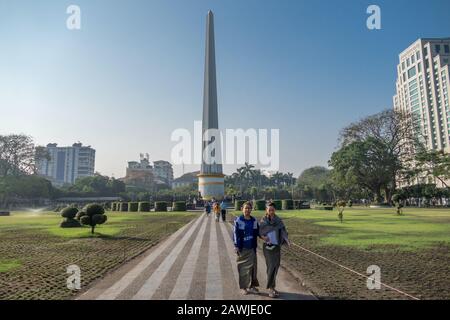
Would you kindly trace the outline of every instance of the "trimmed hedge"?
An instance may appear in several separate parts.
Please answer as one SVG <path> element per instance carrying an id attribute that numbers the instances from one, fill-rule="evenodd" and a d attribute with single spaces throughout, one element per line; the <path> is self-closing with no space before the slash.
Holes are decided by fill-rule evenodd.
<path id="1" fill-rule="evenodd" d="M 314 209 L 320 210 L 324 210 L 331 211 L 335 208 L 334 207 L 329 205 L 321 205 L 319 206 L 315 206 Z"/>
<path id="2" fill-rule="evenodd" d="M 128 205 L 128 211 L 131 212 L 137 212 L 138 210 L 139 205 L 138 202 L 129 202 Z"/>
<path id="3" fill-rule="evenodd" d="M 166 212 L 167 210 L 167 202 L 159 201 L 157 202 L 155 202 L 155 212 Z"/>
<path id="4" fill-rule="evenodd" d="M 294 208 L 294 204 L 293 200 L 289 199 L 286 199 L 282 200 L 282 210 L 293 210 Z"/>
<path id="5" fill-rule="evenodd" d="M 150 202 L 139 202 L 138 207 L 138 211 L 141 212 L 149 212 L 150 210 Z"/>
<path id="6" fill-rule="evenodd" d="M 172 211 L 186 211 L 186 202 L 182 201 L 175 201 L 177 202 L 173 202 L 172 207 Z"/>
<path id="7" fill-rule="evenodd" d="M 120 211 L 123 212 L 128 212 L 128 203 L 126 202 L 121 202 L 119 208 Z"/>
<path id="8" fill-rule="evenodd" d="M 111 205 L 111 211 L 117 211 L 117 203 L 115 202 L 114 201 Z"/>
<path id="9" fill-rule="evenodd" d="M 254 200 L 253 203 L 254 210 L 265 210 L 266 208 L 266 201 L 264 200 Z"/>
<path id="10" fill-rule="evenodd" d="M 237 211 L 241 211 L 242 209 L 243 204 L 247 202 L 246 200 L 235 200 L 235 210 Z"/>
<path id="11" fill-rule="evenodd" d="M 273 200 L 272 202 L 274 205 L 276 210 L 282 210 L 282 200 Z"/>

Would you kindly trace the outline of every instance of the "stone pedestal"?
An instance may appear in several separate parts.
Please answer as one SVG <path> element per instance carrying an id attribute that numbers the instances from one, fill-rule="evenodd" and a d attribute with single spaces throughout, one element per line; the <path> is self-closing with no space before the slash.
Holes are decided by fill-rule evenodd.
<path id="1" fill-rule="evenodd" d="M 204 200 L 211 200 L 213 197 L 217 200 L 223 200 L 225 192 L 224 187 L 224 174 L 198 174 L 199 186 L 199 190 Z"/>

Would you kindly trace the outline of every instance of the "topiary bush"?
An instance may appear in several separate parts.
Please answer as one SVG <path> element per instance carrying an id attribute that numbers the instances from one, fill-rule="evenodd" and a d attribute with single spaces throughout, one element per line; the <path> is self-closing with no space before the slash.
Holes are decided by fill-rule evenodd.
<path id="1" fill-rule="evenodd" d="M 276 210 L 282 210 L 282 200 L 273 200 L 272 202 L 274 205 Z"/>
<path id="2" fill-rule="evenodd" d="M 128 212 L 128 203 L 126 202 L 121 202 L 119 207 L 119 211 L 124 212 Z"/>
<path id="3" fill-rule="evenodd" d="M 156 202 L 155 203 L 155 212 L 166 212 L 167 210 L 167 202 L 162 201 L 158 201 Z"/>
<path id="4" fill-rule="evenodd" d="M 70 206 L 65 208 L 61 210 L 61 216 L 64 218 L 60 225 L 60 227 L 65 228 L 82 227 L 79 221 L 75 219 L 78 212 L 78 208 Z"/>
<path id="5" fill-rule="evenodd" d="M 240 211 L 242 210 L 242 206 L 248 201 L 244 200 L 235 200 L 235 209 L 236 211 Z"/>
<path id="6" fill-rule="evenodd" d="M 96 226 L 102 224 L 104 224 L 107 220 L 107 216 L 103 213 L 105 213 L 105 211 L 104 207 L 98 204 L 90 204 L 85 207 L 85 208 L 80 216 L 80 220 L 81 224 L 90 226 L 91 228 L 91 233 L 93 234 Z"/>
<path id="7" fill-rule="evenodd" d="M 117 203 L 115 202 L 114 201 L 111 205 L 111 211 L 117 211 Z"/>
<path id="8" fill-rule="evenodd" d="M 266 208 L 266 201 L 264 200 L 254 200 L 253 203 L 253 208 L 256 210 L 265 210 Z"/>
<path id="9" fill-rule="evenodd" d="M 290 199 L 285 199 L 283 200 L 282 201 L 282 210 L 293 210 L 294 208 L 294 201 Z"/>
<path id="10" fill-rule="evenodd" d="M 138 202 L 129 202 L 128 205 L 128 211 L 131 212 L 137 212 L 139 207 L 139 206 Z"/>
<path id="11" fill-rule="evenodd" d="M 172 207 L 172 211 L 185 211 L 187 210 L 186 206 L 186 202 L 182 201 L 175 201 L 177 202 L 173 202 Z"/>
<path id="12" fill-rule="evenodd" d="M 138 207 L 138 211 L 141 212 L 149 212 L 151 208 L 150 203 L 151 202 L 139 202 Z"/>

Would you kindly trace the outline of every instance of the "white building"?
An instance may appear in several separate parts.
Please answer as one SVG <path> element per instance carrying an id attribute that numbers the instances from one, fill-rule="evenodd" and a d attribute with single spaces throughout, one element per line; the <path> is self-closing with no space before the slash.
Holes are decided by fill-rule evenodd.
<path id="1" fill-rule="evenodd" d="M 58 147 L 56 143 L 46 145 L 46 149 L 50 156 L 50 160 L 45 159 L 39 161 L 37 165 L 39 174 L 49 179 L 52 183 L 56 185 L 73 184 L 77 178 L 93 176 L 95 171 L 95 150 L 88 146 L 84 146 L 80 143 L 76 143 L 69 147 Z"/>
<path id="2" fill-rule="evenodd" d="M 450 38 L 442 38 L 438 39 L 424 38 L 416 41 L 399 55 L 399 63 L 397 67 L 396 95 L 393 97 L 394 109 L 411 114 L 414 125 L 413 129 L 418 136 L 423 138 L 423 142 L 429 149 L 450 151 L 450 111 L 448 93 L 450 87 L 449 78 L 450 44 Z M 430 181 L 431 177 L 423 177 L 416 183 L 429 183 L 438 181 Z"/>
<path id="3" fill-rule="evenodd" d="M 417 133 L 421 133 L 425 139 L 424 143 L 431 149 L 450 151 L 450 113 L 448 96 L 449 82 L 450 38 L 444 38 L 440 39 L 420 39 L 415 42 L 399 55 L 399 63 L 397 67 L 398 77 L 396 82 L 397 92 L 393 99 L 394 106 L 395 110 L 404 111 L 411 113 L 415 122 L 415 128 Z"/>
<path id="4" fill-rule="evenodd" d="M 170 186 L 172 183 L 174 177 L 173 174 L 173 170 L 172 165 L 170 162 L 162 160 L 158 160 L 160 161 L 155 161 L 153 162 L 154 172 L 155 177 L 159 178 L 161 180 Z"/>

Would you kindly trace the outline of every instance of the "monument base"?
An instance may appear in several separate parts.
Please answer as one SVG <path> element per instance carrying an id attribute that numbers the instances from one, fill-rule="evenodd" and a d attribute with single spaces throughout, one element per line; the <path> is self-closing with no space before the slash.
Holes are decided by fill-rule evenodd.
<path id="1" fill-rule="evenodd" d="M 225 194 L 224 185 L 224 174 L 198 174 L 198 179 L 199 191 L 204 200 L 211 200 L 213 197 L 217 200 L 222 200 Z"/>

